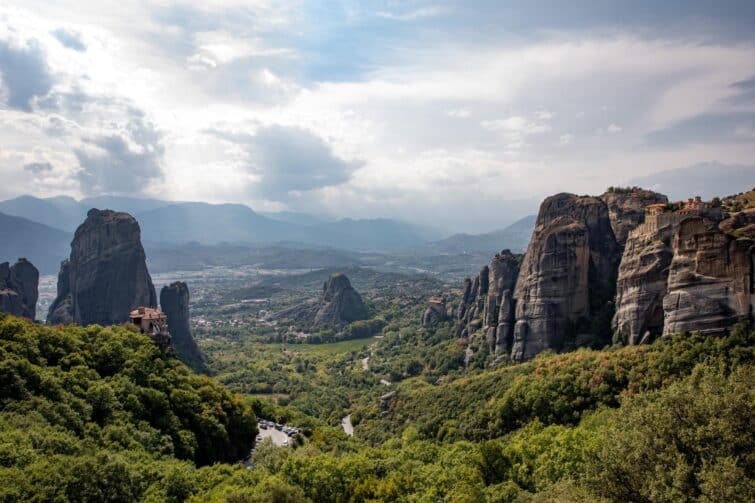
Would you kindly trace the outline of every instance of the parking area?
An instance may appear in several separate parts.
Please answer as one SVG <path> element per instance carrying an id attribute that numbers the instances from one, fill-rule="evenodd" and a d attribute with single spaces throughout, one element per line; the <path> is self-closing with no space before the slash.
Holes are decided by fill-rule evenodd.
<path id="1" fill-rule="evenodd" d="M 265 420 L 261 420 L 258 424 L 259 433 L 258 437 L 262 440 L 269 438 L 273 441 L 274 445 L 281 446 L 288 446 L 295 435 L 299 433 L 300 429 L 286 425 Z"/>

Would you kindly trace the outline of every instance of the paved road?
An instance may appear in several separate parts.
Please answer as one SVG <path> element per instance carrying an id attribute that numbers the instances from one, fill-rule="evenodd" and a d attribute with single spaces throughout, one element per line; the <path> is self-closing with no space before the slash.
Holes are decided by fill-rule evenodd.
<path id="1" fill-rule="evenodd" d="M 351 414 L 350 414 L 342 418 L 342 422 L 341 424 L 344 431 L 348 436 L 353 436 L 354 432 L 352 423 L 351 422 Z"/>
<path id="2" fill-rule="evenodd" d="M 284 446 L 284 441 L 288 440 L 289 445 L 291 440 L 285 433 L 274 428 L 269 427 L 266 429 L 259 428 L 259 434 L 262 436 L 263 442 L 265 438 L 271 438 L 274 444 L 278 446 Z"/>

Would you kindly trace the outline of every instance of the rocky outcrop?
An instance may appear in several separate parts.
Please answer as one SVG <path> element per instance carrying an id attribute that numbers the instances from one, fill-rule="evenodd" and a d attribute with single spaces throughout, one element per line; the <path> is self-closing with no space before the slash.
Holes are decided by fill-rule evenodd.
<path id="1" fill-rule="evenodd" d="M 616 309 L 613 321 L 615 343 L 637 344 L 641 342 L 648 342 L 662 334 L 664 322 L 663 299 L 666 294 L 669 269 L 673 255 L 670 245 L 673 230 L 670 226 L 648 232 L 638 231 L 631 233 L 627 240 L 620 267 L 617 282 Z"/>
<path id="2" fill-rule="evenodd" d="M 715 334 L 725 332 L 740 319 L 751 317 L 753 312 L 753 244 L 755 240 L 755 210 L 746 210 L 727 217 L 719 208 L 697 200 L 692 200 L 677 210 L 648 216 L 646 222 L 630 233 L 622 259 L 617 285 L 616 314 L 613 321 L 616 341 L 631 344 L 649 342 L 660 335 L 689 331 Z"/>
<path id="3" fill-rule="evenodd" d="M 58 283 L 58 296 L 52 305 L 47 320 L 52 323 L 71 321 L 83 325 L 95 323 L 103 325 L 118 324 L 128 321 L 130 311 L 138 306 L 157 307 L 157 297 L 147 268 L 145 253 L 140 240 L 140 229 L 136 220 L 127 213 L 93 209 L 88 212 L 86 221 L 77 229 L 71 245 L 71 253 L 68 263 L 62 265 Z"/>
<path id="4" fill-rule="evenodd" d="M 17 262 L 11 267 L 8 262 L 0 263 L 0 312 L 6 313 L 34 320 L 36 315 L 36 307 L 38 296 L 39 273 L 35 266 L 25 258 L 19 258 Z"/>
<path id="5" fill-rule="evenodd" d="M 343 273 L 335 273 L 330 276 L 323 286 L 323 290 L 319 305 L 314 317 L 314 326 L 330 326 L 341 327 L 351 322 L 368 318 L 369 312 L 358 292 L 352 287 L 348 278 Z"/>
<path id="6" fill-rule="evenodd" d="M 624 246 L 631 231 L 644 221 L 646 207 L 651 204 L 668 203 L 668 198 L 663 194 L 636 187 L 624 188 L 610 189 L 600 197 L 607 205 L 612 229 L 617 242 L 620 246 Z"/>
<path id="7" fill-rule="evenodd" d="M 167 317 L 168 330 L 170 334 L 173 351 L 182 361 L 197 371 L 205 371 L 206 358 L 197 345 L 191 333 L 189 309 L 189 290 L 187 284 L 183 282 L 175 282 L 162 288 L 160 294 L 160 302 L 161 310 Z"/>
<path id="8" fill-rule="evenodd" d="M 58 276 L 57 283 L 57 297 L 50 306 L 47 318 L 48 323 L 55 324 L 69 324 L 73 323 L 73 315 L 72 298 L 70 286 L 70 261 L 67 259 L 62 262 Z"/>
<path id="9" fill-rule="evenodd" d="M 428 305 L 422 315 L 421 322 L 421 326 L 424 328 L 431 328 L 445 321 L 449 318 L 446 306 L 446 298 L 433 298 L 428 301 Z"/>
<path id="10" fill-rule="evenodd" d="M 528 359 L 547 349 L 560 349 L 569 338 L 576 336 L 578 331 L 586 329 L 590 321 L 611 308 L 620 254 L 613 232 L 606 203 L 599 198 L 578 196 L 563 193 L 547 198 L 541 205 L 532 239 L 524 258 L 514 294 L 516 322 L 511 357 L 516 360 Z M 605 334 L 594 334 L 600 337 L 610 333 L 610 326 L 605 326 Z M 596 327 L 602 332 L 604 327 Z"/>
<path id="11" fill-rule="evenodd" d="M 494 257 L 489 266 L 484 266 L 475 278 L 465 280 L 462 298 L 457 310 L 458 316 L 456 331 L 456 337 L 469 337 L 479 329 L 483 329 L 487 346 L 490 353 L 500 353 L 508 350 L 511 345 L 511 335 L 513 331 L 513 301 L 512 294 L 516 281 L 522 256 L 504 249 Z"/>
<path id="12" fill-rule="evenodd" d="M 739 237 L 722 231 L 717 221 L 699 215 L 683 219 L 674 235 L 673 253 L 668 280 L 668 292 L 663 300 L 664 315 L 664 334 L 680 333 L 685 331 L 712 334 L 724 333 L 739 320 L 750 318 L 753 312 L 753 249 L 755 241 L 748 237 Z M 737 230 L 736 223 L 722 223 L 723 228 L 731 227 L 733 234 Z"/>

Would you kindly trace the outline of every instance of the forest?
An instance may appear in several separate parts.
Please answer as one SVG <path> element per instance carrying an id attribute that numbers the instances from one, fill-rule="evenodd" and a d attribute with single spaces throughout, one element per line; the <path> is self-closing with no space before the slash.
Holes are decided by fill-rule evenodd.
<path id="1" fill-rule="evenodd" d="M 325 417 L 309 416 L 293 405 L 275 405 L 267 399 L 232 393 L 211 377 L 196 375 L 171 355 L 161 354 L 148 338 L 129 327 L 50 327 L 3 315 L 0 326 L 0 501 L 286 501 L 345 502 L 394 501 L 512 502 L 541 501 L 752 501 L 755 497 L 755 456 L 753 446 L 755 332 L 742 323 L 726 337 L 714 338 L 684 333 L 644 346 L 543 354 L 529 362 L 473 372 L 432 385 L 422 374 L 405 377 L 382 419 L 374 395 L 366 392 L 354 417 L 358 436 L 348 437 Z M 292 418 L 304 426 L 305 440 L 289 448 L 276 448 L 266 441 L 256 447 L 251 471 L 240 464 L 254 444 L 257 417 Z"/>

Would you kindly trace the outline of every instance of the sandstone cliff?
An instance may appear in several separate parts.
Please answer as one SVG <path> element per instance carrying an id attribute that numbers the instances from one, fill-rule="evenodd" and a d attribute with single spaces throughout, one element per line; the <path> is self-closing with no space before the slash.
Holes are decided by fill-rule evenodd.
<path id="1" fill-rule="evenodd" d="M 723 333 L 739 320 L 751 317 L 753 310 L 753 248 L 755 241 L 749 237 L 736 237 L 722 231 L 716 221 L 703 217 L 690 217 L 682 221 L 674 235 L 673 246 L 673 257 L 670 267 L 667 292 L 663 304 L 665 315 L 664 334 L 694 331 L 711 334 Z"/>
<path id="2" fill-rule="evenodd" d="M 205 371 L 205 357 L 197 345 L 191 334 L 189 308 L 189 290 L 187 284 L 183 282 L 175 282 L 162 288 L 160 294 L 160 303 L 161 309 L 167 317 L 168 327 L 171 337 L 172 347 L 177 357 L 197 371 Z"/>
<path id="3" fill-rule="evenodd" d="M 668 203 L 668 198 L 662 194 L 637 187 L 610 189 L 600 197 L 608 207 L 612 230 L 618 244 L 622 246 L 626 243 L 629 233 L 644 221 L 646 207 L 651 204 Z"/>
<path id="4" fill-rule="evenodd" d="M 691 200 L 674 211 L 648 216 L 646 222 L 630 233 L 622 259 L 617 285 L 617 309 L 613 322 L 616 340 L 630 344 L 649 342 L 660 335 L 689 331 L 698 331 L 711 334 L 724 332 L 740 319 L 751 317 L 753 312 L 753 246 L 755 242 L 755 210 L 746 210 L 727 216 L 719 208 L 704 202 Z"/>
<path id="5" fill-rule="evenodd" d="M 0 312 L 28 318 L 34 320 L 36 315 L 36 307 L 38 295 L 39 272 L 27 259 L 21 258 L 11 267 L 8 262 L 0 263 Z"/>
<path id="6" fill-rule="evenodd" d="M 516 281 L 522 256 L 505 249 L 494 257 L 489 266 L 484 266 L 474 280 L 466 279 L 464 285 L 464 292 L 457 311 L 458 315 L 456 337 L 467 337 L 472 335 L 479 329 L 483 329 L 489 352 L 495 354 L 505 353 L 510 349 L 513 329 L 513 303 L 512 294 Z"/>
<path id="7" fill-rule="evenodd" d="M 448 315 L 445 298 L 433 298 L 428 301 L 428 305 L 422 315 L 421 322 L 421 326 L 424 328 L 430 328 L 444 321 L 448 320 Z"/>
<path id="8" fill-rule="evenodd" d="M 348 278 L 343 273 L 335 273 L 330 276 L 323 286 L 323 290 L 318 309 L 314 317 L 314 326 L 330 326 L 341 327 L 351 322 L 368 318 L 369 313 L 359 294 L 352 286 Z"/>
<path id="9" fill-rule="evenodd" d="M 511 357 L 515 360 L 529 359 L 546 349 L 561 349 L 566 342 L 586 330 L 594 332 L 592 336 L 604 338 L 610 334 L 610 327 L 596 326 L 595 321 L 600 321 L 611 308 L 619 259 L 619 246 L 614 236 L 606 203 L 599 198 L 578 196 L 563 193 L 547 198 L 541 205 L 531 242 L 524 258 L 514 293 L 516 322 Z"/>
<path id="10" fill-rule="evenodd" d="M 70 261 L 66 258 L 61 264 L 60 270 L 58 274 L 57 285 L 57 296 L 49 308 L 47 319 L 48 323 L 55 324 L 70 324 L 74 322 L 73 317 L 72 298 L 70 286 Z"/>
<path id="11" fill-rule="evenodd" d="M 68 263 L 62 265 L 58 283 L 59 287 L 58 296 L 54 302 L 48 315 L 48 321 L 52 323 L 71 321 L 83 325 L 95 323 L 103 325 L 126 323 L 130 311 L 138 306 L 157 307 L 156 293 L 147 269 L 145 253 L 141 243 L 139 225 L 131 215 L 120 212 L 93 209 L 88 212 L 86 221 L 77 229 L 71 245 L 71 254 Z"/>

